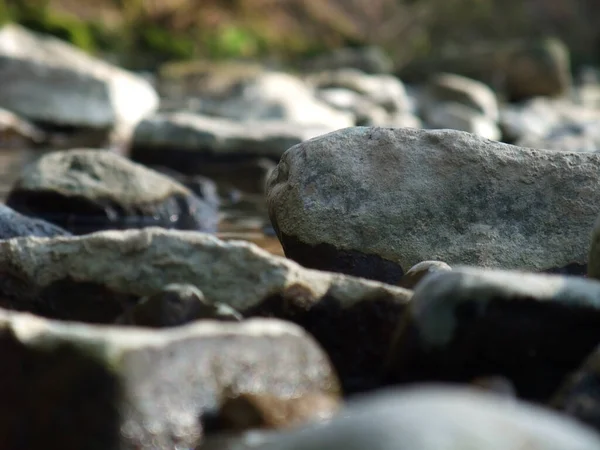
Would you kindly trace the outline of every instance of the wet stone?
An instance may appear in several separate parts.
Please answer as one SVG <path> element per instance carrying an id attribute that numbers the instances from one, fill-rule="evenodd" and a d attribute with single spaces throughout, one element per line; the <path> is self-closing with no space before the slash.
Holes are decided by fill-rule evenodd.
<path id="1" fill-rule="evenodd" d="M 335 395 L 339 389 L 337 380 L 324 353 L 308 335 L 295 325 L 275 320 L 252 320 L 240 325 L 206 321 L 168 331 L 156 331 L 55 322 L 24 314 L 0 311 L 0 349 L 4 358 L 3 369 L 0 373 L 0 440 L 4 448 L 56 448 L 71 450 L 87 448 L 135 450 L 167 450 L 196 447 L 203 437 L 202 416 L 217 407 L 226 390 L 239 395 L 247 393 L 290 397 L 321 393 Z"/>
<path id="2" fill-rule="evenodd" d="M 142 228 L 152 226 L 214 232 L 219 219 L 215 206 L 197 197 L 192 191 L 170 178 L 109 151 L 88 149 L 76 149 L 65 151 L 57 151 L 43 156 L 25 168 L 9 193 L 6 201 L 7 205 L 24 214 L 41 218 L 64 228 L 75 234 L 82 234 L 108 229 Z"/>
<path id="3" fill-rule="evenodd" d="M 233 309 L 227 305 L 219 303 L 214 304 L 207 301 L 203 294 L 197 287 L 187 284 L 178 284 L 174 283 L 166 286 L 157 294 L 143 298 L 116 320 L 116 324 L 132 325 L 157 328 L 178 326 L 198 320 L 242 321 L 242 316 Z"/>
<path id="4" fill-rule="evenodd" d="M 0 242 L 0 307 L 30 312 L 51 318 L 110 324 L 143 297 L 152 296 L 171 283 L 190 284 L 198 288 L 211 304 L 223 303 L 246 317 L 275 317 L 299 324 L 312 334 L 327 352 L 342 380 L 345 391 L 363 390 L 378 385 L 383 374 L 383 364 L 399 319 L 406 311 L 412 292 L 402 288 L 344 275 L 308 270 L 289 260 L 272 255 L 253 244 L 241 241 L 223 241 L 209 234 L 157 228 L 147 228 L 142 230 L 106 231 L 81 236 L 52 238 L 18 238 Z"/>
<path id="5" fill-rule="evenodd" d="M 535 274 L 459 267 L 449 271 L 430 275 L 417 286 L 408 311 L 398 328 L 395 342 L 390 355 L 390 378 L 393 382 L 436 381 L 467 382 L 474 378 L 493 374 L 505 377 L 513 382 L 519 397 L 536 401 L 547 401 L 554 393 L 567 375 L 576 369 L 600 341 L 600 283 L 577 277 Z"/>

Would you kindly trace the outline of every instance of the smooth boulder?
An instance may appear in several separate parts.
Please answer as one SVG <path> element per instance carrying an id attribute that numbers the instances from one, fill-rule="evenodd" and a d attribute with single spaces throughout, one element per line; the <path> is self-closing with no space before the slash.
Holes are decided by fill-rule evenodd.
<path id="1" fill-rule="evenodd" d="M 470 265 L 534 271 L 566 271 L 585 274 L 590 231 L 600 210 L 600 155 L 527 149 L 492 141 L 459 131 L 354 127 L 320 136 L 290 148 L 283 156 L 268 180 L 267 199 L 270 217 L 287 257 L 307 267 L 345 273 L 396 284 L 407 269 L 424 260 L 441 260 L 450 265 Z"/>
<path id="2" fill-rule="evenodd" d="M 211 235 L 197 232 L 148 228 L 143 230 L 107 231 L 67 238 L 22 238 L 0 241 L 0 307 L 27 311 L 52 318 L 102 323 L 110 323 L 142 297 L 157 294 L 169 283 L 184 283 L 196 286 L 210 303 L 223 303 L 236 310 L 244 317 L 263 316 L 276 317 L 297 323 L 314 335 L 330 356 L 343 381 L 345 390 L 361 389 L 378 383 L 383 374 L 383 366 L 398 320 L 404 313 L 412 293 L 408 290 L 363 279 L 305 269 L 291 261 L 272 255 L 253 244 L 241 241 L 222 241 Z"/>
<path id="3" fill-rule="evenodd" d="M 600 341 L 600 283 L 579 277 L 494 270 L 455 266 L 452 271 L 434 273 L 423 279 L 416 288 L 407 313 L 400 321 L 392 350 L 389 357 L 390 382 L 410 382 L 427 380 L 467 382 L 477 377 L 493 375 L 502 376 L 513 382 L 520 397 L 540 401 L 547 401 L 562 383 L 566 376 L 578 368 Z"/>
<path id="4" fill-rule="evenodd" d="M 286 435 L 268 437 L 259 448 L 263 450 L 437 450 L 515 450 L 519 449 L 552 450 L 595 450 L 600 447 L 600 435 L 567 417 L 526 403 L 508 401 L 495 395 L 484 394 L 469 390 L 444 386 L 420 386 L 410 389 L 385 390 L 354 400 L 340 415 L 324 425 L 297 430 Z"/>
<path id="5" fill-rule="evenodd" d="M 203 437 L 203 416 L 212 414 L 228 391 L 280 396 L 285 398 L 319 393 L 336 395 L 339 389 L 338 382 L 326 356 L 312 338 L 297 326 L 276 320 L 253 320 L 243 324 L 226 324 L 208 321 L 168 331 L 147 331 L 51 321 L 25 314 L 2 311 L 0 315 L 0 347 L 4 359 L 0 379 L 0 440 L 4 449 L 35 448 L 77 450 L 86 448 L 136 450 L 166 450 L 195 447 Z"/>
<path id="6" fill-rule="evenodd" d="M 67 151 L 56 151 L 45 155 L 25 167 L 9 193 L 6 201 L 7 205 L 24 214 L 44 219 L 79 235 L 105 229 L 122 229 L 155 226 L 212 232 L 216 230 L 218 219 L 215 206 L 203 201 L 190 190 L 167 176 L 133 162 L 124 157 L 106 150 L 84 149 L 76 149 Z"/>

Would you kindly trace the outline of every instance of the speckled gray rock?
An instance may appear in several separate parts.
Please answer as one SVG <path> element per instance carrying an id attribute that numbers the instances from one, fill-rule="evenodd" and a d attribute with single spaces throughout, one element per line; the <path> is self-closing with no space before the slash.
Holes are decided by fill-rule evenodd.
<path id="1" fill-rule="evenodd" d="M 476 377 L 492 374 L 504 376 L 513 382 L 520 397 L 537 400 L 548 400 L 562 382 L 566 375 L 576 369 L 600 341 L 600 283 L 579 277 L 454 267 L 452 271 L 441 272 L 428 276 L 416 287 L 408 312 L 402 320 L 397 331 L 395 346 L 390 355 L 390 372 L 394 381 L 426 380 L 468 381 Z"/>
<path id="2" fill-rule="evenodd" d="M 399 281 L 398 285 L 407 289 L 414 289 L 417 284 L 427 275 L 441 271 L 448 271 L 452 268 L 447 264 L 441 261 L 423 261 L 410 268 Z"/>
<path id="3" fill-rule="evenodd" d="M 156 328 L 179 326 L 198 320 L 210 319 L 214 320 L 239 322 L 243 317 L 232 308 L 225 304 L 208 302 L 201 291 L 193 285 L 172 283 L 166 286 L 157 293 L 142 299 L 117 319 L 114 323 Z"/>
<path id="4" fill-rule="evenodd" d="M 41 218 L 60 226 L 76 234 L 82 234 L 105 229 L 139 228 L 149 226 L 206 231 L 215 231 L 218 221 L 217 213 L 214 206 L 201 200 L 188 189 L 174 180 L 116 154 L 105 150 L 77 149 L 53 152 L 43 156 L 25 168 L 7 196 L 7 205 L 24 214 Z"/>
<path id="5" fill-rule="evenodd" d="M 469 390 L 443 387 L 420 387 L 398 391 L 386 390 L 348 404 L 345 412 L 325 425 L 308 429 L 304 428 L 285 435 L 272 437 L 259 450 L 322 450 L 327 449 L 362 450 L 451 450 L 460 449 L 501 450 L 531 449 L 542 450 L 595 450 L 600 447 L 600 435 L 567 417 L 528 404 L 508 401 L 495 395 L 487 395 Z"/>
<path id="6" fill-rule="evenodd" d="M 4 369 L 0 373 L 0 393 L 3 399 L 0 409 L 0 440 L 6 448 L 30 448 L 154 450 L 194 447 L 202 437 L 202 417 L 216 408 L 226 392 L 266 394 L 290 397 L 311 393 L 336 393 L 339 389 L 338 382 L 326 356 L 310 336 L 298 327 L 281 321 L 260 319 L 237 324 L 207 321 L 167 331 L 154 331 L 115 327 L 103 327 L 51 321 L 25 314 L 0 311 L 0 346 L 4 360 Z"/>
<path id="7" fill-rule="evenodd" d="M 17 212 L 5 205 L 0 205 L 0 239 L 8 239 L 18 237 L 31 236 L 46 237 L 71 235 L 71 233 L 46 221 L 25 216 Z"/>
<path id="8" fill-rule="evenodd" d="M 411 291 L 363 279 L 305 269 L 287 259 L 276 257 L 250 243 L 239 241 L 224 242 L 211 235 L 193 232 L 148 228 L 143 230 L 109 231 L 68 238 L 25 238 L 0 241 L 0 306 L 27 311 L 53 318 L 106 323 L 113 320 L 141 297 L 154 294 L 170 283 L 189 283 L 199 288 L 211 303 L 225 303 L 246 317 L 267 315 L 289 320 L 299 324 L 313 334 L 328 352 L 347 389 L 377 381 L 381 373 L 394 330 L 410 299 Z"/>
<path id="9" fill-rule="evenodd" d="M 158 114 L 148 117 L 137 126 L 131 146 L 131 158 L 146 165 L 160 165 L 174 169 L 186 174 L 205 173 L 205 165 L 209 163 L 228 163 L 264 157 L 277 161 L 289 147 L 311 138 L 331 131 L 336 128 L 321 126 L 307 126 L 283 122 L 241 122 L 224 118 L 213 117 L 183 112 Z"/>
<path id="10" fill-rule="evenodd" d="M 357 127 L 326 134 L 293 147 L 286 152 L 268 181 L 267 196 L 270 217 L 287 256 L 307 267 L 346 273 L 396 284 L 406 269 L 424 260 L 441 260 L 452 266 L 457 264 L 543 271 L 566 269 L 579 273 L 585 272 L 590 231 L 600 210 L 600 155 L 547 151 L 521 148 L 488 140 L 463 132 L 447 130 L 391 129 Z"/>
<path id="11" fill-rule="evenodd" d="M 41 35 L 14 24 L 7 24 L 0 31 L 0 82 L 3 88 L 0 94 L 0 106 L 34 121 L 57 125 L 101 129 L 107 129 L 117 126 L 130 126 L 158 108 L 159 98 L 151 85 L 140 77 L 93 57 L 61 40 L 48 35 Z"/>
<path id="12" fill-rule="evenodd" d="M 600 348 L 596 348 L 592 353 L 585 361 L 580 368 L 570 375 L 565 381 L 551 401 L 550 405 L 560 411 L 574 417 L 583 422 L 600 431 Z"/>

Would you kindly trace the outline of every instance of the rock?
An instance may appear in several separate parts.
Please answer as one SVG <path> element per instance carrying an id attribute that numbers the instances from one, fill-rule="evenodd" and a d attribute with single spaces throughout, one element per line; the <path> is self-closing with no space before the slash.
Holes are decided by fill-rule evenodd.
<path id="1" fill-rule="evenodd" d="M 307 82 L 320 90 L 335 89 L 345 89 L 360 94 L 366 100 L 385 109 L 388 113 L 403 113 L 410 112 L 409 105 L 409 101 L 405 87 L 401 80 L 391 75 L 370 75 L 355 69 L 342 69 L 335 71 L 328 71 L 315 74 L 307 78 Z"/>
<path id="2" fill-rule="evenodd" d="M 428 276 L 416 287 L 408 312 L 400 324 L 390 359 L 391 379 L 397 382 L 430 380 L 445 381 L 468 381 L 476 377 L 492 374 L 503 376 L 512 381 L 521 398 L 546 401 L 554 393 L 566 375 L 576 369 L 600 341 L 600 283 L 576 277 L 459 267 Z"/>
<path id="3" fill-rule="evenodd" d="M 218 219 L 214 208 L 194 195 L 191 191 L 170 178 L 109 151 L 86 149 L 77 149 L 67 151 L 53 152 L 43 156 L 26 167 L 6 198 L 7 205 L 24 214 L 42 218 L 77 234 L 83 234 L 104 229 L 137 228 L 151 226 L 206 231 L 216 231 Z"/>
<path id="4" fill-rule="evenodd" d="M 291 146 L 332 130 L 322 127 L 307 127 L 281 122 L 253 122 L 241 123 L 221 118 L 215 118 L 187 113 L 163 113 L 148 118 L 140 123 L 135 132 L 131 149 L 131 159 L 147 165 L 161 165 L 178 171 L 185 174 L 205 173 L 208 177 L 212 172 L 219 169 L 231 178 L 231 174 L 227 172 L 230 164 L 247 163 L 258 158 L 267 158 L 277 162 L 282 154 Z M 217 163 L 206 169 L 207 163 Z"/>
<path id="5" fill-rule="evenodd" d="M 554 97 L 566 94 L 572 85 L 572 79 L 570 67 L 570 52 L 564 43 L 556 39 L 542 39 L 512 48 L 506 56 L 505 71 L 505 88 L 509 101 L 515 101 L 540 96 L 549 96 Z"/>
<path id="6" fill-rule="evenodd" d="M 244 394 L 226 398 L 222 403 L 219 409 L 219 423 L 224 429 L 238 431 L 254 429 L 285 429 L 307 424 L 311 422 L 329 419 L 337 413 L 340 406 L 339 397 L 321 393 L 310 393 L 301 397 L 287 398 L 271 395 Z"/>
<path id="7" fill-rule="evenodd" d="M 349 402 L 346 411 L 326 424 L 297 430 L 273 438 L 258 448 L 262 450 L 309 450 L 332 449 L 357 450 L 406 450 L 495 449 L 578 450 L 594 450 L 600 447 L 600 436 L 591 429 L 579 424 L 565 416 L 522 402 L 508 401 L 496 395 L 484 394 L 472 390 L 437 386 L 398 390 L 386 390 Z"/>
<path id="8" fill-rule="evenodd" d="M 596 120 L 585 122 L 562 124 L 552 129 L 549 133 L 542 137 L 525 137 L 516 142 L 517 145 L 558 151 L 581 152 L 596 152 L 600 151 L 600 115 Z"/>
<path id="9" fill-rule="evenodd" d="M 451 265 L 468 265 L 542 271 L 566 268 L 573 273 L 585 273 L 590 230 L 600 211 L 600 186 L 597 175 L 600 168 L 600 156 L 594 154 L 538 151 L 490 141 L 464 132 L 355 127 L 318 137 L 293 147 L 286 152 L 268 181 L 267 196 L 270 217 L 287 257 L 306 267 L 349 274 L 397 284 L 406 269 L 424 260 L 439 260 Z"/>
<path id="10" fill-rule="evenodd" d="M 0 241 L 0 307 L 22 310 L 53 318 L 91 322 L 109 323 L 140 298 L 154 294 L 170 283 L 187 283 L 198 287 L 211 303 L 225 303 L 245 317 L 271 316 L 293 321 L 313 334 L 329 354 L 344 383 L 345 392 L 376 384 L 382 374 L 383 366 L 394 331 L 412 293 L 400 288 L 357 278 L 305 269 L 286 259 L 273 256 L 250 243 L 239 241 L 224 242 L 211 235 L 195 232 L 148 228 L 143 230 L 108 231 L 70 238 L 25 238 Z"/>
<path id="11" fill-rule="evenodd" d="M 227 390 L 240 394 L 263 394 L 290 397 L 321 393 L 337 394 L 338 383 L 325 355 L 315 342 L 299 327 L 276 320 L 254 320 L 241 324 L 203 322 L 169 331 L 151 331 L 48 321 L 31 315 L 1 311 L 0 316 L 0 345 L 4 359 L 4 368 L 0 373 L 0 393 L 3 399 L 0 409 L 0 438 L 5 448 L 60 448 L 65 450 L 89 448 L 118 449 L 166 449 L 194 447 L 203 437 L 201 417 L 218 407 L 221 398 Z"/>
<path id="12" fill-rule="evenodd" d="M 64 127 L 103 129 L 109 130 L 115 127 L 131 127 L 142 118 L 157 109 L 159 101 L 158 96 L 150 84 L 141 78 L 119 68 L 92 57 L 59 39 L 35 33 L 14 24 L 7 24 L 0 31 L 0 84 L 4 87 L 0 93 L 0 106 L 38 123 Z"/>
<path id="13" fill-rule="evenodd" d="M 44 237 L 63 236 L 71 235 L 69 232 L 45 221 L 25 216 L 13 210 L 9 207 L 5 205 L 0 205 L 0 239 L 8 239 L 17 237 L 32 236 Z"/>
<path id="14" fill-rule="evenodd" d="M 573 373 L 569 375 L 550 402 L 552 407 L 579 420 L 600 431 L 600 351 L 597 347 L 580 367 Z"/>
<path id="15" fill-rule="evenodd" d="M 449 271 L 453 269 L 447 264 L 440 261 L 423 261 L 410 268 L 399 281 L 398 285 L 401 287 L 412 290 L 424 277 L 432 273 L 436 273 L 442 271 Z"/>
<path id="16" fill-rule="evenodd" d="M 356 125 L 365 125 L 369 126 L 382 124 L 387 121 L 389 115 L 383 107 L 375 104 L 360 94 L 351 90 L 343 88 L 328 88 L 317 91 L 317 97 L 331 106 L 342 111 L 350 112 L 355 118 Z"/>
<path id="17" fill-rule="evenodd" d="M 285 433 L 285 431 L 280 431 L 264 430 L 255 430 L 239 433 L 234 432 L 214 433 L 208 434 L 200 446 L 194 450 L 259 450 L 267 443 L 275 441 L 277 437 Z"/>
<path id="18" fill-rule="evenodd" d="M 433 108 L 429 110 L 426 116 L 426 124 L 429 128 L 436 129 L 451 129 L 468 132 L 491 140 L 500 140 L 501 136 L 501 132 L 497 125 L 491 120 L 469 107 L 455 102 L 449 102 L 438 104 Z"/>
<path id="19" fill-rule="evenodd" d="M 157 328 L 178 326 L 198 320 L 242 321 L 242 316 L 230 307 L 221 303 L 211 303 L 206 300 L 202 292 L 193 285 L 172 283 L 166 286 L 158 293 L 141 299 L 136 305 L 132 307 L 116 320 L 116 324 L 123 324 Z"/>
<path id="20" fill-rule="evenodd" d="M 393 68 L 393 62 L 390 58 L 381 48 L 372 46 L 354 48 L 350 47 L 337 49 L 332 51 L 305 61 L 303 64 L 304 69 L 310 71 L 320 71 L 342 69 L 350 68 L 359 70 L 368 74 L 383 74 L 391 72 Z"/>
<path id="21" fill-rule="evenodd" d="M 46 140 L 46 136 L 44 132 L 31 123 L 10 111 L 0 108 L 0 145 L 5 148 L 19 148 L 28 147 L 40 144 Z"/>
<path id="22" fill-rule="evenodd" d="M 218 209 L 221 203 L 219 198 L 217 184 L 212 179 L 199 175 L 186 175 L 172 169 L 162 166 L 149 166 L 150 168 L 166 175 L 174 179 L 192 191 L 197 196 L 215 208 Z"/>
<path id="23" fill-rule="evenodd" d="M 241 121 L 263 121 L 288 122 L 292 124 L 314 127 L 326 127 L 330 129 L 336 129 L 354 126 L 353 115 L 336 110 L 317 98 L 313 89 L 298 77 L 284 72 L 266 72 L 249 81 L 241 83 L 228 98 L 211 101 L 207 99 L 199 105 L 201 113 Z"/>
<path id="24" fill-rule="evenodd" d="M 499 108 L 497 99 L 495 94 L 490 87 L 479 81 L 458 75 L 446 73 L 440 73 L 430 78 L 428 82 L 424 96 L 424 107 L 427 112 L 436 108 L 437 103 L 458 103 L 470 108 L 495 123 L 499 118 Z"/>

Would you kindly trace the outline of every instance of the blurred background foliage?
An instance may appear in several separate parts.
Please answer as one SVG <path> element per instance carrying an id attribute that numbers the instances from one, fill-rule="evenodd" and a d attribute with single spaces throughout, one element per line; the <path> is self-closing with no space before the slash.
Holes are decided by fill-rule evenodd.
<path id="1" fill-rule="evenodd" d="M 15 21 L 35 30 L 49 33 L 66 40 L 91 53 L 112 55 L 122 65 L 134 69 L 151 69 L 162 62 L 194 59 L 265 58 L 286 61 L 313 56 L 334 48 L 373 45 L 381 46 L 400 67 L 420 58 L 442 57 L 468 49 L 487 48 L 509 40 L 553 36 L 562 39 L 569 47 L 573 64 L 597 64 L 600 60 L 600 1 L 596 0 L 0 0 L 0 19 L 4 22 Z"/>

